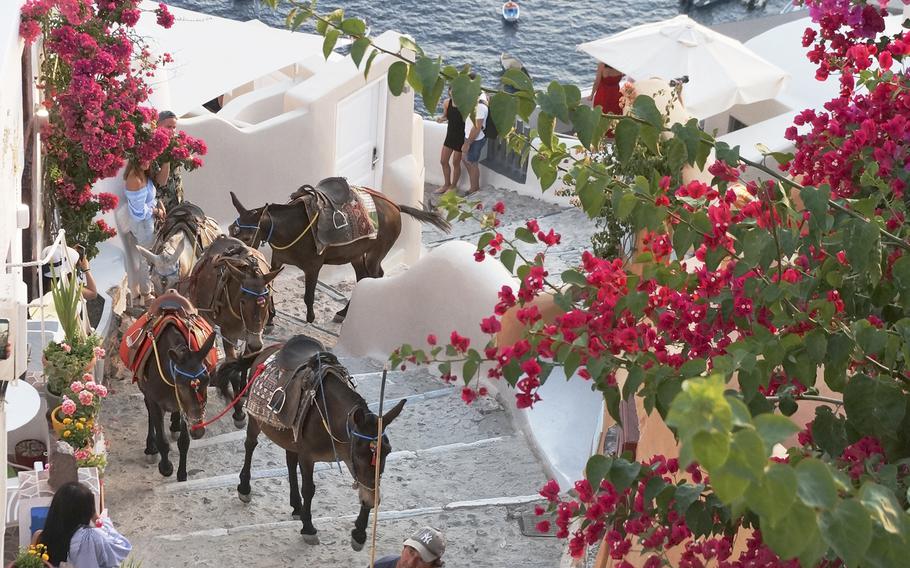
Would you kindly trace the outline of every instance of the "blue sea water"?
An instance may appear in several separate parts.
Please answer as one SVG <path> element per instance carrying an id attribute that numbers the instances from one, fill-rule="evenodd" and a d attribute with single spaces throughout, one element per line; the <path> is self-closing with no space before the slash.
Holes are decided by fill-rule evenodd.
<path id="1" fill-rule="evenodd" d="M 666 19 L 682 12 L 679 0 L 521 0 L 521 21 L 516 25 L 503 23 L 500 13 L 502 0 L 446 0 L 437 2 L 413 0 L 326 0 L 319 2 L 318 11 L 324 13 L 343 6 L 347 15 L 365 18 L 374 35 L 390 29 L 410 34 L 428 54 L 442 55 L 445 62 L 457 65 L 470 63 L 492 87 L 500 72 L 499 55 L 505 51 L 521 59 L 538 85 L 554 80 L 590 87 L 597 64 L 590 57 L 576 50 L 577 44 L 600 38 L 638 24 Z M 284 27 L 287 5 L 275 12 L 257 0 L 170 0 L 169 4 L 214 15 L 242 20 L 257 18 L 271 25 Z M 691 9 L 689 16 L 707 25 L 776 14 L 792 0 L 769 0 L 763 9 L 750 9 L 740 0 L 722 0 L 709 7 Z M 314 31 L 310 23 L 302 31 Z"/>

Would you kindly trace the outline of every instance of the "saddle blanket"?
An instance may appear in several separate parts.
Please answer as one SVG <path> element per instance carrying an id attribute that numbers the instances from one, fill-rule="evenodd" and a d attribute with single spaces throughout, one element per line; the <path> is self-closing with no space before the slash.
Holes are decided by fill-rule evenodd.
<path id="1" fill-rule="evenodd" d="M 318 211 L 319 217 L 313 229 L 317 248 L 317 254 L 322 254 L 329 246 L 343 246 L 362 239 L 375 239 L 378 235 L 379 221 L 374 198 L 366 188 L 351 186 L 353 198 L 336 209 L 332 204 L 320 199 L 311 199 L 303 200 L 306 206 L 307 214 L 311 220 Z"/>
<path id="2" fill-rule="evenodd" d="M 172 313 L 159 314 L 155 320 L 149 322 L 149 314 L 145 313 L 131 325 L 121 341 L 119 353 L 122 362 L 133 374 L 133 382 L 137 381 L 140 374 L 145 367 L 149 357 L 153 352 L 152 345 L 152 337 L 157 338 L 167 325 L 173 325 L 185 336 L 192 349 L 198 350 L 213 331 L 211 325 L 201 317 L 196 316 L 187 321 Z M 206 356 L 205 363 L 207 370 L 211 373 L 219 362 L 217 350 L 213 348 Z"/>
<path id="3" fill-rule="evenodd" d="M 244 404 L 244 409 L 261 424 L 267 425 L 277 430 L 291 430 L 295 442 L 298 437 L 301 423 L 306 416 L 317 391 L 312 384 L 313 373 L 311 368 L 306 367 L 290 370 L 282 370 L 277 362 L 279 351 L 276 351 L 260 364 L 250 379 L 253 383 L 249 389 L 248 397 Z"/>

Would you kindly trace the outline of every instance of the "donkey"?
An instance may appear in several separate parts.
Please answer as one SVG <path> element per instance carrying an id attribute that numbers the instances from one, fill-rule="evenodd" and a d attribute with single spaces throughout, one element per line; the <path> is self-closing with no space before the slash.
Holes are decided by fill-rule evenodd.
<path id="1" fill-rule="evenodd" d="M 210 375 L 204 361 L 213 347 L 216 335 L 212 332 L 199 349 L 195 351 L 189 343 L 186 335 L 174 325 L 166 325 L 153 340 L 153 351 L 138 377 L 138 384 L 143 395 L 148 414 L 148 430 L 145 453 L 151 464 L 159 454 L 158 471 L 167 478 L 173 474 L 173 464 L 168 458 L 170 446 L 164 427 L 164 413 L 169 412 L 180 417 L 180 428 L 178 440 L 179 460 L 177 471 L 177 481 L 187 480 L 186 461 L 190 438 L 198 439 L 205 435 L 205 427 L 199 427 L 205 419 L 205 409 Z M 196 428 L 188 428 L 188 423 Z"/>
<path id="2" fill-rule="evenodd" d="M 262 349 L 262 334 L 268 318 L 271 292 L 270 284 L 280 272 L 280 268 L 269 272 L 267 263 L 260 253 L 248 247 L 238 240 L 221 234 L 203 253 L 187 279 L 182 283 L 181 290 L 197 306 L 199 311 L 209 323 L 220 328 L 226 359 L 231 360 L 237 357 L 237 342 L 245 341 L 247 352 L 257 352 Z M 240 405 L 235 405 L 232 416 L 237 429 L 244 426 L 245 414 Z M 234 394 L 242 389 L 241 383 L 232 383 Z"/>
<path id="3" fill-rule="evenodd" d="M 155 295 L 160 295 L 169 289 L 177 287 L 177 282 L 187 277 L 204 249 L 208 247 L 222 231 L 215 220 L 205 215 L 201 208 L 189 202 L 183 202 L 170 211 L 158 232 L 152 251 L 140 246 L 136 246 L 140 253 L 148 262 Z"/>
<path id="4" fill-rule="evenodd" d="M 301 335 L 293 338 L 286 343 L 269 346 L 260 353 L 242 358 L 219 368 L 215 381 L 220 384 L 236 381 L 231 375 L 247 376 L 251 368 L 259 369 L 277 352 L 276 363 L 283 372 L 287 370 L 294 375 L 287 388 L 301 387 L 299 371 L 308 367 L 315 372 L 315 391 L 311 406 L 300 422 L 296 437 L 290 429 L 279 429 L 259 420 L 251 412 L 244 445 L 246 451 L 237 491 L 241 502 L 251 501 L 251 463 L 260 432 L 264 432 L 270 440 L 285 450 L 290 488 L 290 503 L 293 518 L 302 520 L 301 533 L 306 544 L 319 544 L 318 532 L 312 523 L 311 505 L 316 490 L 313 476 L 315 463 L 342 460 L 352 474 L 360 502 L 360 510 L 351 534 L 351 547 L 358 551 L 363 548 L 370 511 L 375 504 L 376 445 L 378 441 L 378 416 L 369 410 L 367 403 L 352 387 L 346 370 L 317 340 Z M 384 433 L 380 442 L 379 471 L 381 475 L 392 446 Z M 383 416 L 383 430 L 392 423 L 401 412 L 406 400 L 401 400 Z M 298 486 L 298 467 L 302 476 L 302 486 Z"/>
<path id="5" fill-rule="evenodd" d="M 423 223 L 429 223 L 446 232 L 450 232 L 451 226 L 438 212 L 419 209 L 405 205 L 396 204 L 372 191 L 378 219 L 378 232 L 375 239 L 361 239 L 345 245 L 328 247 L 319 254 L 305 203 L 301 200 L 312 198 L 308 196 L 287 204 L 268 204 L 252 210 L 246 209 L 232 191 L 231 199 L 240 217 L 229 227 L 230 234 L 256 249 L 267 243 L 272 247 L 272 268 L 277 269 L 286 264 L 297 266 L 305 273 L 305 291 L 304 298 L 307 308 L 306 322 L 311 323 L 315 320 L 314 303 L 317 280 L 323 265 L 353 265 L 357 282 L 366 277 L 381 278 L 384 273 L 381 263 L 397 240 L 402 228 L 401 214 L 406 214 Z M 349 308 L 347 304 L 335 316 L 334 322 L 342 322 Z M 329 183 L 347 183 L 341 178 L 329 178 L 320 182 L 319 187 Z"/>

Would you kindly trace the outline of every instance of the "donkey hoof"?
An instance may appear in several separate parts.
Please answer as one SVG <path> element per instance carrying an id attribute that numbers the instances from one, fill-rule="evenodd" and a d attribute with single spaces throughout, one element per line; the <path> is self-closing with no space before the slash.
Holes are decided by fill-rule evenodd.
<path id="1" fill-rule="evenodd" d="M 301 529 L 301 535 L 302 533 L 304 543 L 308 545 L 316 545 L 320 544 L 318 534 L 314 533 L 315 534 L 309 534 L 303 533 L 304 529 Z"/>
<path id="2" fill-rule="evenodd" d="M 364 547 L 364 542 L 359 542 L 354 538 L 352 537 L 351 541 L 351 545 L 352 549 L 356 552 L 360 552 Z"/>
<path id="3" fill-rule="evenodd" d="M 301 513 L 299 508 L 294 508 L 293 510 L 292 508 L 291 519 L 294 520 L 300 520 L 301 518 Z"/>
<path id="4" fill-rule="evenodd" d="M 145 460 L 147 464 L 154 464 L 158 461 L 158 456 L 157 452 L 152 454 L 146 453 L 145 456 Z"/>
<path id="5" fill-rule="evenodd" d="M 177 481 L 180 482 L 185 482 L 187 479 L 187 475 L 185 472 L 181 474 L 182 473 L 178 472 L 177 477 Z"/>
<path id="6" fill-rule="evenodd" d="M 251 501 L 251 493 L 249 490 L 245 493 L 241 491 L 239 487 L 238 488 L 238 498 L 244 503 L 250 503 Z"/>
<path id="7" fill-rule="evenodd" d="M 246 418 L 242 418 L 244 419 L 233 419 L 233 421 L 235 428 L 239 430 L 245 428 L 246 426 Z"/>
<path id="8" fill-rule="evenodd" d="M 169 477 L 174 473 L 174 468 L 172 464 L 168 462 L 160 462 L 158 468 L 161 475 L 165 477 Z"/>

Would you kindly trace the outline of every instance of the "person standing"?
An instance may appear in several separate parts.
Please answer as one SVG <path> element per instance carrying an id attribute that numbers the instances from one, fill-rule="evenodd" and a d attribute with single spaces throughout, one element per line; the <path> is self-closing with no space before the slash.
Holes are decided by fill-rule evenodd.
<path id="1" fill-rule="evenodd" d="M 608 114 L 622 114 L 622 108 L 620 103 L 621 97 L 620 84 L 624 76 L 623 73 L 604 63 L 599 63 L 596 76 L 592 90 L 591 98 L 593 102 L 592 106 L 596 107 L 600 107 L 602 112 Z"/>
<path id="2" fill-rule="evenodd" d="M 150 172 L 156 188 L 156 194 L 166 212 L 171 210 L 184 200 L 184 194 L 181 174 L 177 167 L 173 167 L 171 163 L 165 162 L 160 164 L 156 161 L 151 164 Z M 159 113 L 157 125 L 170 129 L 175 132 L 177 127 L 177 118 L 174 112 L 167 110 Z"/>
<path id="3" fill-rule="evenodd" d="M 472 115 L 465 120 L 465 139 L 462 149 L 466 168 L 469 175 L 470 186 L 465 195 L 470 195 L 479 191 L 480 177 L 479 162 L 481 154 L 487 140 L 484 131 L 489 111 L 486 95 L 482 93 Z"/>
<path id="4" fill-rule="evenodd" d="M 55 493 L 49 509 L 44 529 L 36 533 L 35 542 L 46 546 L 50 565 L 57 566 L 64 562 L 75 568 L 113 568 L 120 565 L 129 554 L 132 548 L 130 542 L 116 530 L 106 514 L 98 515 L 95 506 L 95 496 L 88 487 L 78 482 L 70 482 L 61 486 Z"/>
<path id="5" fill-rule="evenodd" d="M 465 139 L 465 120 L 461 113 L 452 100 L 450 91 L 449 96 L 444 103 L 442 115 L 438 121 L 447 123 L 447 133 L 441 151 L 440 161 L 444 176 L 444 185 L 436 190 L 435 194 L 442 194 L 451 189 L 457 189 L 461 172 L 462 150 Z"/>
<path id="6" fill-rule="evenodd" d="M 411 537 L 404 541 L 402 552 L 399 556 L 387 556 L 375 561 L 374 568 L 436 568 L 444 566 L 444 562 L 441 558 L 445 551 L 446 545 L 445 539 L 441 532 L 434 528 L 428 526 L 422 528 Z"/>
<path id="7" fill-rule="evenodd" d="M 132 158 L 128 163 L 124 173 L 125 187 L 125 203 L 121 204 L 116 213 L 116 218 L 124 244 L 124 255 L 133 307 L 147 306 L 151 300 L 151 286 L 148 263 L 136 247 L 140 245 L 146 248 L 152 248 L 155 238 L 155 219 L 164 219 L 164 211 L 157 205 L 155 188 L 147 166 L 144 167 Z"/>

